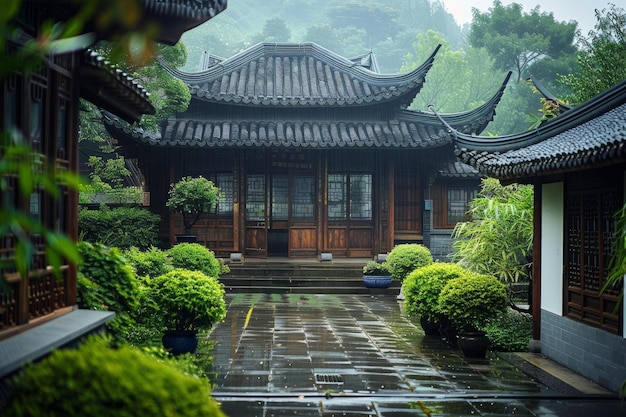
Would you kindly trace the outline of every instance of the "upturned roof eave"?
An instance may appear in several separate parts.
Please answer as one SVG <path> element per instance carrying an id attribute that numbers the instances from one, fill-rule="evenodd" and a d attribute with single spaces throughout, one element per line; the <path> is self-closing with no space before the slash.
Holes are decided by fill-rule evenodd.
<path id="1" fill-rule="evenodd" d="M 626 81 L 625 81 L 596 96 L 584 103 L 558 116 L 543 123 L 536 128 L 522 133 L 491 137 L 470 135 L 459 132 L 452 132 L 457 148 L 491 153 L 507 151 L 529 146 L 550 138 L 589 121 L 609 111 L 626 102 Z"/>
<path id="2" fill-rule="evenodd" d="M 411 120 L 426 124 L 441 124 L 440 117 L 458 134 L 464 133 L 470 137 L 475 137 L 471 134 L 479 134 L 493 118 L 496 112 L 496 108 L 502 97 L 512 73 L 510 71 L 505 78 L 497 92 L 486 102 L 482 105 L 470 110 L 464 112 L 439 114 L 439 117 L 433 113 L 408 109 L 401 112 L 399 118 L 405 120 Z M 470 132 L 460 130 L 468 126 L 474 130 Z M 480 125 L 475 125 L 480 122 Z"/>

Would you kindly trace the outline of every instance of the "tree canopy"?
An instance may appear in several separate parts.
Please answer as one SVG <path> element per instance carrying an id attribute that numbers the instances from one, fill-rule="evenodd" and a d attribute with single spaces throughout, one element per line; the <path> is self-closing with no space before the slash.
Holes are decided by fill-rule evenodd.
<path id="1" fill-rule="evenodd" d="M 574 39 L 577 27 L 577 22 L 568 23 L 556 21 L 553 14 L 541 12 L 539 5 L 529 13 L 524 13 L 521 5 L 515 2 L 505 7 L 500 0 L 495 0 L 488 12 L 482 13 L 478 9 L 473 8 L 473 20 L 469 39 L 470 45 L 478 48 L 483 47 L 487 49 L 494 60 L 495 67 L 504 71 L 515 71 L 517 83 L 528 75 L 529 70 L 532 65 L 547 57 L 555 59 L 575 52 Z"/>
<path id="2" fill-rule="evenodd" d="M 583 102 L 626 79 L 626 13 L 623 9 L 612 4 L 607 8 L 600 10 L 596 9 L 596 21 L 595 30 L 590 31 L 587 37 L 579 35 L 579 41 L 581 48 L 578 58 L 579 71 L 561 76 L 559 81 L 571 89 L 571 94 L 566 97 L 568 101 L 575 104 Z"/>

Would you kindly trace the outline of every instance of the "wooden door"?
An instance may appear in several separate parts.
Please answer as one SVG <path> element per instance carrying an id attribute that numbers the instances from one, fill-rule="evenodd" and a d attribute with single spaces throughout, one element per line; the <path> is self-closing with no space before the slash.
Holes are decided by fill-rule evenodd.
<path id="1" fill-rule="evenodd" d="M 246 177 L 246 190 L 245 213 L 244 252 L 245 256 L 263 258 L 267 258 L 268 240 L 267 232 L 268 224 L 268 214 L 266 184 L 266 176 L 263 174 L 248 174 Z"/>

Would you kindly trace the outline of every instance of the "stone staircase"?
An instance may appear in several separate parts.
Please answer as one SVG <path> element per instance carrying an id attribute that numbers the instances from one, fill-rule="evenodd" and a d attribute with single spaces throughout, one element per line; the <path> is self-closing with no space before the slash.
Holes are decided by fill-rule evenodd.
<path id="1" fill-rule="evenodd" d="M 227 293 L 255 292 L 266 293 L 327 294 L 384 294 L 395 295 L 399 294 L 400 282 L 394 281 L 389 289 L 374 289 L 366 288 L 363 283 L 362 268 L 369 259 L 342 259 L 322 262 L 314 259 L 272 258 L 268 259 L 247 259 L 242 262 L 226 262 L 232 271 L 219 279 L 224 285 Z"/>

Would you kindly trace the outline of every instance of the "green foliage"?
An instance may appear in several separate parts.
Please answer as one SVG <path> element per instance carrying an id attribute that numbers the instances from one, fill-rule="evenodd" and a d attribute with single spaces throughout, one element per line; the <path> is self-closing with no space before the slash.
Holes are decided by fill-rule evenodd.
<path id="1" fill-rule="evenodd" d="M 426 266 L 416 269 L 407 276 L 403 283 L 402 291 L 405 298 L 404 303 L 405 309 L 410 316 L 423 318 L 431 322 L 437 322 L 441 315 L 438 308 L 438 300 L 440 292 L 449 280 L 460 277 L 468 273 L 465 269 L 456 264 L 440 263 L 436 262 Z"/>
<path id="2" fill-rule="evenodd" d="M 502 187 L 497 179 L 483 179 L 478 197 L 469 203 L 471 221 L 457 223 L 452 235 L 456 240 L 453 244 L 454 254 L 453 259 L 466 268 L 479 273 L 494 275 L 503 282 L 517 282 L 522 279 L 527 279 L 529 272 L 529 260 L 532 256 L 533 216 L 533 191 L 532 186 L 514 184 Z"/>
<path id="3" fill-rule="evenodd" d="M 502 313 L 508 307 L 508 300 L 505 287 L 498 279 L 492 276 L 471 273 L 467 273 L 460 277 L 449 280 L 440 292 L 438 300 L 438 310 L 450 319 L 457 329 L 464 330 L 473 330 L 483 328 L 488 320 Z"/>
<path id="4" fill-rule="evenodd" d="M 80 209 L 78 217 L 79 234 L 82 240 L 94 243 L 97 242 L 123 249 L 134 247 L 145 249 L 158 244 L 158 225 L 161 217 L 145 209 L 134 207 L 121 207 L 111 209 L 103 205 L 97 210 Z"/>
<path id="5" fill-rule="evenodd" d="M 180 331 L 209 329 L 215 323 L 223 319 L 226 313 L 226 304 L 224 298 L 225 293 L 222 285 L 215 278 L 208 276 L 201 272 L 182 269 L 174 269 L 168 273 L 155 278 L 150 281 L 149 297 L 158 308 L 160 317 L 166 329 Z"/>
<path id="6" fill-rule="evenodd" d="M 392 273 L 393 278 L 399 280 L 403 280 L 415 269 L 431 264 L 433 261 L 432 255 L 426 246 L 417 244 L 402 244 L 395 246 L 389 254 L 386 261 Z"/>
<path id="7" fill-rule="evenodd" d="M 372 260 L 367 262 L 363 269 L 363 275 L 370 276 L 391 276 L 391 271 L 387 262 L 381 262 L 383 263 L 377 262 Z"/>
<path id="8" fill-rule="evenodd" d="M 110 311 L 116 312 L 116 316 L 109 324 L 114 336 L 124 338 L 125 334 L 133 323 L 131 315 L 139 306 L 140 294 L 139 283 L 130 264 L 129 264 L 118 248 L 110 248 L 98 243 L 94 244 L 86 242 L 79 242 L 78 248 L 83 259 L 83 264 L 79 265 L 77 291 L 78 304 L 81 308 Z"/>
<path id="9" fill-rule="evenodd" d="M 287 26 L 285 20 L 279 17 L 274 17 L 265 21 L 265 23 L 262 32 L 254 37 L 254 43 L 263 42 L 289 42 L 291 35 L 291 31 Z"/>
<path id="10" fill-rule="evenodd" d="M 527 351 L 529 343 L 532 337 L 532 316 L 509 308 L 502 314 L 500 314 L 489 320 L 485 326 L 481 330 L 485 331 L 490 341 L 490 345 L 492 349 L 500 351 L 508 351 L 513 352 L 518 351 Z"/>
<path id="11" fill-rule="evenodd" d="M 523 13 L 522 6 L 516 2 L 504 7 L 501 1 L 496 0 L 488 12 L 482 13 L 477 9 L 473 9 L 473 18 L 469 41 L 473 47 L 486 48 L 494 60 L 496 68 L 506 71 L 512 70 L 516 73 L 517 83 L 525 78 L 533 64 L 546 57 L 558 58 L 563 55 L 573 54 L 575 50 L 573 43 L 577 23 L 556 22 L 552 13 L 542 13 L 538 6 L 529 13 Z"/>
<path id="12" fill-rule="evenodd" d="M 575 104 L 581 103 L 606 90 L 626 79 L 626 13 L 624 9 L 611 4 L 608 9 L 596 9 L 596 21 L 595 30 L 590 32 L 588 37 L 579 36 L 579 42 L 581 46 L 581 51 L 578 56 L 579 71 L 560 77 L 559 81 L 571 89 L 571 94 L 564 97 L 569 101 Z"/>
<path id="13" fill-rule="evenodd" d="M 222 272 L 223 268 L 214 255 L 214 253 L 204 246 L 197 243 L 179 243 L 167 251 L 174 268 L 179 268 L 202 272 L 207 276 L 218 278 Z"/>
<path id="14" fill-rule="evenodd" d="M 55 351 L 41 362 L 29 366 L 11 382 L 10 393 L 5 413 L 15 417 L 38 416 L 56 417 L 67 416 L 134 417 L 155 415 L 189 417 L 224 416 L 217 404 L 210 396 L 210 388 L 207 380 L 186 375 L 178 370 L 167 360 L 159 361 L 132 347 L 110 348 L 104 340 L 91 338 L 75 350 L 64 349 Z"/>
<path id="15" fill-rule="evenodd" d="M 167 254 L 167 252 L 152 246 L 148 250 L 143 251 L 135 247 L 132 247 L 124 251 L 124 255 L 134 269 L 136 274 L 140 277 L 156 277 L 166 273 L 173 269 L 171 261 Z"/>
<path id="16" fill-rule="evenodd" d="M 182 214 L 183 218 L 185 233 L 190 233 L 192 226 L 199 220 L 201 215 L 209 212 L 216 207 L 218 201 L 221 196 L 219 188 L 211 181 L 203 177 L 198 177 L 194 178 L 186 176 L 176 183 L 170 185 L 169 197 L 166 203 L 167 207 Z"/>

